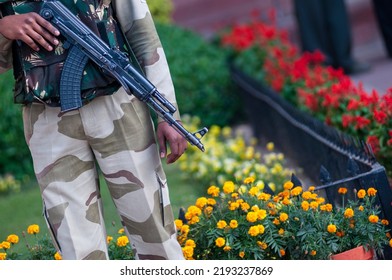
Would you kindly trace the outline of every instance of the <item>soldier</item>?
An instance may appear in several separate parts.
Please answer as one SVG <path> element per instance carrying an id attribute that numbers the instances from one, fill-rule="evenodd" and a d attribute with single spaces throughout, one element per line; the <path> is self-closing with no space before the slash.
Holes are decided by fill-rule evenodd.
<path id="1" fill-rule="evenodd" d="M 16 81 L 14 96 L 15 102 L 23 105 L 23 115 L 25 138 L 30 150 L 43 201 L 44 214 L 54 242 L 64 259 L 108 259 L 108 255 L 97 167 L 102 172 L 137 259 L 183 259 L 182 250 L 177 241 L 173 215 L 170 205 L 167 182 L 160 160 L 165 158 L 168 164 L 175 162 L 186 151 L 187 141 L 167 123 L 159 119 L 156 130 L 146 104 L 127 94 L 117 81 L 101 72 L 93 62 L 89 62 L 84 71 L 81 87 L 83 105 L 80 109 L 67 112 L 60 112 L 59 85 L 61 70 L 68 51 L 64 46 L 64 39 L 55 28 L 38 14 L 43 1 L 18 1 L 0 0 L 1 13 L 0 24 L 0 73 L 12 67 Z M 165 56 L 146 1 L 140 0 L 60 0 L 77 16 L 98 35 L 107 40 L 110 45 L 124 51 L 130 45 L 147 77 L 168 100 L 177 107 L 174 89 Z M 174 115 L 176 120 L 180 120 L 178 109 Z"/>

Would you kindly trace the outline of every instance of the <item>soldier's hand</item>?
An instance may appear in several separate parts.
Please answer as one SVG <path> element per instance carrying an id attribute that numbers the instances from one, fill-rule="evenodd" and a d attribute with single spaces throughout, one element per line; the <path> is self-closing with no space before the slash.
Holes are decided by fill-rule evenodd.
<path id="1" fill-rule="evenodd" d="M 172 126 L 165 122 L 158 123 L 157 132 L 158 143 L 159 145 L 160 157 L 163 158 L 167 156 L 167 162 L 169 164 L 175 162 L 185 151 L 188 145 L 188 143 L 185 138 L 180 135 Z M 171 154 L 167 155 L 167 142 L 169 145 L 170 149 L 170 153 Z"/>
<path id="2" fill-rule="evenodd" d="M 6 38 L 10 40 L 21 40 L 33 49 L 37 51 L 42 47 L 49 51 L 53 50 L 53 46 L 56 46 L 59 42 L 56 38 L 60 33 L 52 24 L 43 18 L 37 13 L 33 12 L 19 15 L 12 15 L 6 16 L 0 19 L 0 33 Z"/>

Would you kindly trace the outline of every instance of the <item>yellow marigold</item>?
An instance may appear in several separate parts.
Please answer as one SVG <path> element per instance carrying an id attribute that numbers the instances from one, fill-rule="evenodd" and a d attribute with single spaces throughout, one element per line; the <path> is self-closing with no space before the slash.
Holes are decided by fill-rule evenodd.
<path id="1" fill-rule="evenodd" d="M 280 212 L 279 219 L 282 223 L 283 222 L 287 221 L 288 217 L 288 214 L 283 212 L 281 214 Z"/>
<path id="2" fill-rule="evenodd" d="M 62 260 L 62 257 L 60 253 L 58 252 L 57 251 L 54 255 L 54 259 L 57 260 Z"/>
<path id="3" fill-rule="evenodd" d="M 239 208 L 240 206 L 241 205 L 237 202 L 229 202 L 229 207 L 228 205 L 229 210 L 233 211 Z"/>
<path id="4" fill-rule="evenodd" d="M 244 181 L 245 184 L 252 184 L 255 180 L 255 178 L 250 176 L 250 177 L 245 178 Z"/>
<path id="5" fill-rule="evenodd" d="M 262 249 L 264 250 L 267 249 L 268 246 L 267 243 L 259 241 L 257 241 L 257 245 Z"/>
<path id="6" fill-rule="evenodd" d="M 285 198 L 282 200 L 282 204 L 287 205 L 288 205 L 292 204 L 291 200 L 289 198 Z"/>
<path id="7" fill-rule="evenodd" d="M 266 201 L 270 199 L 271 195 L 266 193 L 262 192 L 258 197 L 259 200 Z"/>
<path id="8" fill-rule="evenodd" d="M 240 253 L 239 251 L 239 256 L 240 258 L 244 258 L 245 254 L 244 250 L 243 252 L 242 250 Z M 392 245 L 391 246 L 392 248 Z"/>
<path id="9" fill-rule="evenodd" d="M 202 208 L 207 205 L 207 198 L 205 197 L 200 197 L 196 200 L 195 204 L 198 208 Z"/>
<path id="10" fill-rule="evenodd" d="M 19 241 L 19 237 L 17 235 L 13 234 L 10 235 L 9 234 L 6 240 L 7 241 L 13 244 L 17 244 Z"/>
<path id="11" fill-rule="evenodd" d="M 118 234 L 124 234 L 125 230 L 126 229 L 122 228 L 118 230 Z"/>
<path id="12" fill-rule="evenodd" d="M 294 186 L 293 182 L 289 181 L 288 181 L 284 183 L 283 187 L 285 190 L 289 190 L 293 188 Z"/>
<path id="13" fill-rule="evenodd" d="M 367 195 L 370 196 L 375 196 L 377 192 L 378 191 L 374 188 L 370 187 L 367 191 Z"/>
<path id="14" fill-rule="evenodd" d="M 194 248 L 190 246 L 184 246 L 182 249 L 183 254 L 186 260 L 187 258 L 188 260 L 192 258 L 194 253 Z"/>
<path id="15" fill-rule="evenodd" d="M 208 198 L 207 200 L 207 204 L 212 206 L 216 205 L 216 200 L 212 198 Z"/>
<path id="16" fill-rule="evenodd" d="M 248 234 L 252 236 L 257 236 L 259 233 L 259 227 L 257 226 L 251 226 L 248 231 Z"/>
<path id="17" fill-rule="evenodd" d="M 358 198 L 362 199 L 363 198 L 366 196 L 366 191 L 364 189 L 360 189 L 362 190 L 359 190 L 357 194 Z"/>
<path id="18" fill-rule="evenodd" d="M 241 206 L 241 210 L 245 212 L 246 212 L 250 209 L 250 205 L 248 203 L 244 202 L 242 202 L 240 206 Z"/>
<path id="19" fill-rule="evenodd" d="M 364 206 L 362 205 L 361 204 L 358 208 L 359 211 L 364 211 Z"/>
<path id="20" fill-rule="evenodd" d="M 214 186 L 210 186 L 207 190 L 207 194 L 212 195 L 210 196 L 215 197 L 219 196 L 220 189 L 218 187 Z"/>
<path id="21" fill-rule="evenodd" d="M 311 201 L 309 206 L 310 206 L 311 209 L 317 209 L 319 204 L 319 203 L 315 201 Z"/>
<path id="22" fill-rule="evenodd" d="M 296 187 L 295 188 L 291 190 L 291 195 L 293 196 L 297 196 L 301 194 L 302 192 L 302 187 L 298 186 Z"/>
<path id="23" fill-rule="evenodd" d="M 6 250 L 10 248 L 11 247 L 11 243 L 7 241 L 4 241 L 0 243 L 0 249 L 4 249 Z"/>
<path id="24" fill-rule="evenodd" d="M 278 225 L 280 224 L 280 222 L 276 217 L 273 221 L 273 224 Z"/>
<path id="25" fill-rule="evenodd" d="M 27 229 L 27 233 L 30 234 L 38 234 L 40 230 L 39 225 L 35 224 L 31 224 L 33 225 L 29 225 Z"/>
<path id="26" fill-rule="evenodd" d="M 330 233 L 335 233 L 337 230 L 336 225 L 330 224 L 327 226 L 327 231 Z"/>
<path id="27" fill-rule="evenodd" d="M 201 209 L 199 207 L 192 205 L 188 207 L 187 212 L 190 213 L 191 216 L 199 216 L 201 213 Z"/>
<path id="28" fill-rule="evenodd" d="M 248 212 L 246 216 L 246 220 L 250 222 L 254 222 L 257 221 L 258 217 L 256 212 L 250 211 L 252 212 Z"/>
<path id="29" fill-rule="evenodd" d="M 190 225 L 183 225 L 181 228 L 180 232 L 183 234 L 188 234 L 190 229 L 189 226 Z"/>
<path id="30" fill-rule="evenodd" d="M 238 227 L 238 221 L 236 220 L 231 220 L 229 224 L 230 228 L 234 229 Z"/>
<path id="31" fill-rule="evenodd" d="M 267 211 L 263 209 L 259 209 L 261 210 L 257 210 L 256 212 L 258 220 L 262 220 L 266 218 L 267 214 Z"/>
<path id="32" fill-rule="evenodd" d="M 200 220 L 201 219 L 197 216 L 193 216 L 189 221 L 188 223 L 192 225 L 193 224 L 195 224 L 199 222 Z"/>
<path id="33" fill-rule="evenodd" d="M 235 186 L 233 181 L 226 181 L 223 186 L 223 192 L 227 194 L 229 194 L 233 192 L 234 192 Z"/>
<path id="34" fill-rule="evenodd" d="M 311 250 L 310 254 L 311 256 L 315 256 L 317 253 L 317 251 L 315 250 Z"/>
<path id="35" fill-rule="evenodd" d="M 227 225 L 226 221 L 222 220 L 219 220 L 217 223 L 217 228 L 222 229 L 224 229 Z"/>
<path id="36" fill-rule="evenodd" d="M 279 236 L 280 235 L 283 235 L 285 231 L 283 228 L 280 228 L 278 231 Z"/>
<path id="37" fill-rule="evenodd" d="M 109 235 L 108 235 L 106 239 L 107 244 L 109 244 L 113 239 L 113 237 Z"/>
<path id="38" fill-rule="evenodd" d="M 301 207 L 304 211 L 308 211 L 310 207 L 309 202 L 307 201 L 302 201 L 301 203 Z"/>
<path id="39" fill-rule="evenodd" d="M 343 187 L 341 187 L 338 189 L 338 193 L 343 195 L 347 193 L 347 188 Z"/>
<path id="40" fill-rule="evenodd" d="M 312 197 L 312 193 L 309 191 L 304 191 L 302 194 L 302 198 L 306 200 L 308 200 Z"/>
<path id="41" fill-rule="evenodd" d="M 370 215 L 368 218 L 369 222 L 372 223 L 377 223 L 379 221 L 379 217 L 376 215 Z"/>
<path id="42" fill-rule="evenodd" d="M 231 250 L 231 247 L 226 245 L 226 247 L 225 245 L 223 249 L 226 253 L 227 252 Z"/>
<path id="43" fill-rule="evenodd" d="M 346 209 L 345 209 L 344 213 L 344 217 L 347 218 L 352 218 L 354 216 L 354 212 L 352 208 L 348 208 Z"/>
<path id="44" fill-rule="evenodd" d="M 392 239 L 390 239 L 389 242 L 389 246 L 392 247 Z"/>
<path id="45" fill-rule="evenodd" d="M 209 206 L 208 206 L 204 208 L 204 214 L 208 217 L 212 214 L 213 210 L 213 207 Z"/>
<path id="46" fill-rule="evenodd" d="M 223 247 L 225 244 L 225 239 L 221 237 L 218 237 L 215 241 L 216 246 L 219 247 Z"/>
<path id="47" fill-rule="evenodd" d="M 7 254 L 5 253 L 0 252 L 0 260 L 6 260 L 7 256 Z"/>
<path id="48" fill-rule="evenodd" d="M 250 194 L 248 195 L 255 196 L 258 194 L 259 190 L 259 188 L 257 187 L 253 187 L 251 188 L 250 189 L 248 192 Z"/>
<path id="49" fill-rule="evenodd" d="M 327 203 L 326 205 L 325 203 L 326 211 L 331 212 L 333 209 L 333 205 L 329 203 Z"/>
<path id="50" fill-rule="evenodd" d="M 194 240 L 190 239 L 188 239 L 187 241 L 186 239 L 185 246 L 189 246 L 195 248 L 196 246 L 196 244 Z"/>
<path id="51" fill-rule="evenodd" d="M 118 247 L 123 247 L 128 246 L 126 245 L 130 242 L 129 241 L 127 236 L 121 236 L 117 238 L 117 243 L 116 243 Z"/>
<path id="52" fill-rule="evenodd" d="M 308 189 L 308 191 L 313 192 L 315 190 L 315 186 L 310 186 Z"/>
<path id="53" fill-rule="evenodd" d="M 265 227 L 263 225 L 259 224 L 260 225 L 257 225 L 259 230 L 259 234 L 263 234 L 265 231 Z"/>
<path id="54" fill-rule="evenodd" d="M 253 205 L 251 208 L 252 211 L 256 212 L 261 209 L 259 207 L 258 205 Z"/>
<path id="55" fill-rule="evenodd" d="M 183 221 L 180 219 L 176 219 L 175 221 L 175 225 L 178 231 L 179 230 L 180 230 L 183 225 Z"/>

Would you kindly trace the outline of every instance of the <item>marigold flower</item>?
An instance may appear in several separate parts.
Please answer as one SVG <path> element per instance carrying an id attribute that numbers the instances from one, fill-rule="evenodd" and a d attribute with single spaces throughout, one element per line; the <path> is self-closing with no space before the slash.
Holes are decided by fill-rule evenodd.
<path id="1" fill-rule="evenodd" d="M 246 216 L 246 220 L 250 222 L 254 222 L 257 221 L 258 217 L 256 212 L 248 212 Z"/>
<path id="2" fill-rule="evenodd" d="M 219 196 L 219 192 L 220 192 L 219 188 L 215 186 L 210 186 L 207 191 L 207 194 L 212 195 L 210 196 L 215 197 Z"/>
<path id="3" fill-rule="evenodd" d="M 363 189 L 362 189 L 358 191 L 357 196 L 357 197 L 361 199 L 365 197 L 366 195 L 366 191 Z"/>
<path id="4" fill-rule="evenodd" d="M 205 197 L 201 197 L 197 198 L 197 199 L 195 203 L 196 206 L 201 209 L 202 208 L 207 205 L 207 198 Z"/>
<path id="5" fill-rule="evenodd" d="M 310 186 L 308 189 L 308 191 L 313 192 L 315 190 L 315 186 Z"/>
<path id="6" fill-rule="evenodd" d="M 351 218 L 354 216 L 354 212 L 353 209 L 349 208 L 345 209 L 344 213 L 344 217 L 347 218 Z"/>
<path id="7" fill-rule="evenodd" d="M 312 196 L 312 193 L 309 191 L 304 191 L 302 194 L 302 198 L 305 200 L 309 200 Z"/>
<path id="8" fill-rule="evenodd" d="M 57 260 L 62 260 L 62 255 L 58 252 L 57 251 L 54 255 L 54 259 Z"/>
<path id="9" fill-rule="evenodd" d="M 219 247 L 223 247 L 225 244 L 225 239 L 221 237 L 218 237 L 215 241 L 216 246 Z"/>
<path id="10" fill-rule="evenodd" d="M 280 235 L 283 235 L 285 231 L 283 228 L 280 228 L 278 231 L 279 236 Z"/>
<path id="11" fill-rule="evenodd" d="M 257 210 L 256 212 L 258 220 L 262 220 L 266 218 L 267 214 L 267 211 L 263 209 L 259 209 L 261 210 Z"/>
<path id="12" fill-rule="evenodd" d="M 309 205 L 311 209 L 317 209 L 319 204 L 318 202 L 314 201 L 310 202 L 310 205 Z"/>
<path id="13" fill-rule="evenodd" d="M 244 258 L 245 254 L 244 250 L 243 252 L 242 250 L 240 253 L 239 251 L 239 256 L 240 258 Z M 392 245 L 391 246 L 392 248 Z"/>
<path id="14" fill-rule="evenodd" d="M 231 220 L 229 224 L 230 228 L 234 229 L 238 227 L 238 221 L 236 220 Z"/>
<path id="15" fill-rule="evenodd" d="M 270 199 L 271 195 L 266 193 L 262 192 L 258 197 L 259 200 L 266 201 Z"/>
<path id="16" fill-rule="evenodd" d="M 223 249 L 226 253 L 227 252 L 231 250 L 231 247 L 226 245 L 226 247 L 225 245 Z"/>
<path id="17" fill-rule="evenodd" d="M 389 225 L 389 221 L 385 219 L 382 219 L 381 222 L 383 225 Z"/>
<path id="18" fill-rule="evenodd" d="M 291 190 L 291 195 L 293 196 L 297 196 L 301 194 L 302 192 L 302 187 L 298 186 L 296 187 L 295 188 Z"/>
<path id="19" fill-rule="evenodd" d="M 4 241 L 0 243 L 0 249 L 4 249 L 6 250 L 10 248 L 11 247 L 11 243 L 7 241 Z"/>
<path id="20" fill-rule="evenodd" d="M 125 230 L 126 229 L 122 228 L 118 230 L 118 234 L 124 234 Z"/>
<path id="21" fill-rule="evenodd" d="M 229 194 L 233 192 L 234 192 L 235 186 L 233 182 L 231 181 L 226 181 L 223 186 L 223 192 L 227 194 Z"/>
<path id="22" fill-rule="evenodd" d="M 315 256 L 317 253 L 317 251 L 315 250 L 311 250 L 310 254 L 311 256 Z"/>
<path id="23" fill-rule="evenodd" d="M 294 187 L 294 183 L 290 181 L 288 181 L 284 183 L 283 187 L 285 190 L 289 190 L 293 188 Z"/>
<path id="24" fill-rule="evenodd" d="M 195 248 L 196 246 L 196 244 L 194 240 L 190 239 L 188 239 L 187 241 L 186 239 L 185 246 L 189 246 Z"/>
<path id="25" fill-rule="evenodd" d="M 338 193 L 343 195 L 347 193 L 348 189 L 347 191 L 347 188 L 343 187 L 341 187 L 338 189 Z"/>
<path id="26" fill-rule="evenodd" d="M 6 240 L 7 241 L 13 244 L 17 244 L 19 241 L 19 237 L 17 235 L 13 234 L 10 235 L 9 234 Z"/>
<path id="27" fill-rule="evenodd" d="M 252 184 L 255 180 L 255 178 L 253 177 L 248 177 L 244 179 L 244 183 L 247 184 Z"/>
<path id="28" fill-rule="evenodd" d="M 282 223 L 283 222 L 287 221 L 288 217 L 288 214 L 283 212 L 282 212 L 279 217 L 279 219 Z"/>
<path id="29" fill-rule="evenodd" d="M 207 204 L 212 206 L 216 205 L 216 200 L 212 198 L 208 198 L 207 200 Z"/>
<path id="30" fill-rule="evenodd" d="M 226 221 L 222 220 L 219 220 L 217 223 L 217 228 L 220 229 L 224 229 L 227 225 Z"/>
<path id="31" fill-rule="evenodd" d="M 229 203 L 229 207 L 228 205 L 229 210 L 233 211 L 239 208 L 240 206 L 241 205 L 237 202 L 233 202 Z"/>
<path id="32" fill-rule="evenodd" d="M 0 252 L 0 260 L 6 260 L 7 256 L 7 253 L 4 253 Z"/>
<path id="33" fill-rule="evenodd" d="M 389 246 L 392 247 L 392 239 L 390 239 L 389 242 Z"/>
<path id="34" fill-rule="evenodd" d="M 183 221 L 180 219 L 175 219 L 175 225 L 178 231 L 179 230 L 180 230 L 183 225 Z"/>
<path id="35" fill-rule="evenodd" d="M 30 234 L 38 234 L 40 230 L 39 225 L 35 224 L 31 224 L 33 225 L 29 225 L 27 229 L 27 233 Z"/>
<path id="36" fill-rule="evenodd" d="M 330 233 L 335 233 L 337 230 L 336 225 L 330 224 L 327 226 L 327 231 Z"/>
<path id="37" fill-rule="evenodd" d="M 257 225 L 259 232 L 259 234 L 263 234 L 265 231 L 265 227 L 263 225 L 259 224 L 260 225 Z"/>
<path id="38" fill-rule="evenodd" d="M 267 249 L 268 245 L 267 243 L 259 241 L 257 241 L 257 245 L 262 249 L 264 250 Z"/>
<path id="39" fill-rule="evenodd" d="M 301 207 L 304 211 L 308 211 L 310 207 L 310 205 L 308 201 L 302 201 L 301 203 Z"/>
<path id="40" fill-rule="evenodd" d="M 379 217 L 376 215 L 370 215 L 368 218 L 369 222 L 372 223 L 377 223 L 379 221 Z"/>
<path id="41" fill-rule="evenodd" d="M 245 212 L 250 209 L 250 205 L 248 203 L 244 202 L 240 204 L 242 211 L 246 211 Z"/>
<path id="42" fill-rule="evenodd" d="M 259 228 L 258 226 L 251 226 L 248 231 L 248 234 L 252 236 L 256 236 L 260 233 Z"/>
<path id="43" fill-rule="evenodd" d="M 180 232 L 183 234 L 188 234 L 190 229 L 189 226 L 190 225 L 183 225 L 181 228 Z"/>
<path id="44" fill-rule="evenodd" d="M 375 196 L 377 194 L 377 190 L 376 189 L 371 187 L 371 189 L 370 187 L 367 191 L 367 195 L 370 196 Z"/>
<path id="45" fill-rule="evenodd" d="M 109 244 L 113 239 L 113 237 L 108 235 L 106 239 L 107 244 Z"/>
<path id="46" fill-rule="evenodd" d="M 279 252 L 280 250 L 280 255 L 283 256 L 285 256 L 286 253 L 284 249 L 280 249 Z"/>
<path id="47" fill-rule="evenodd" d="M 268 142 L 266 146 L 266 147 L 268 151 L 273 151 L 274 149 L 274 143 L 272 142 Z"/>
<path id="48" fill-rule="evenodd" d="M 187 258 L 188 260 L 192 258 L 194 253 L 194 248 L 190 246 L 184 246 L 182 249 L 183 254 L 186 260 Z"/>
<path id="49" fill-rule="evenodd" d="M 126 245 L 130 242 L 129 241 L 127 236 L 121 236 L 117 238 L 117 243 L 116 243 L 118 247 L 123 247 L 128 246 Z"/>

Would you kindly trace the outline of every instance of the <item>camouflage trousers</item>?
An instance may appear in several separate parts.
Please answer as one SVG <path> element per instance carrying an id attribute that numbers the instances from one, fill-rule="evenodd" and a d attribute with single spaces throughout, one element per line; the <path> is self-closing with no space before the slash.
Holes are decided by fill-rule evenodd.
<path id="1" fill-rule="evenodd" d="M 108 259 L 106 236 L 97 167 L 102 172 L 128 237 L 133 247 L 136 259 L 183 259 L 182 250 L 177 241 L 173 215 L 170 203 L 167 182 L 157 150 L 153 125 L 148 109 L 145 104 L 130 96 L 121 88 L 118 92 L 112 95 L 97 98 L 82 108 L 59 115 L 60 109 L 35 103 L 24 107 L 23 114 L 25 136 L 32 155 L 35 173 L 39 184 L 44 206 L 44 214 L 55 244 L 61 252 L 63 259 Z"/>

